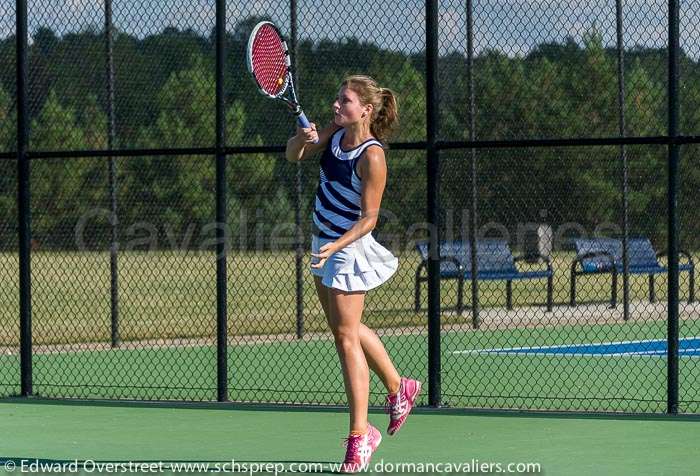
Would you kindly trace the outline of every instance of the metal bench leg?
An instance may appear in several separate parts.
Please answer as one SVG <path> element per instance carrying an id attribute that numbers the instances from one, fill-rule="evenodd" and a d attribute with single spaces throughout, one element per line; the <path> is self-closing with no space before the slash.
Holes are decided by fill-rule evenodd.
<path id="1" fill-rule="evenodd" d="M 414 310 L 415 312 L 419 312 L 420 308 L 420 281 L 418 277 L 416 277 L 415 282 L 415 297 Z"/>
<path id="2" fill-rule="evenodd" d="M 553 301 L 553 278 L 550 276 L 547 281 L 547 311 L 552 311 Z"/>
<path id="3" fill-rule="evenodd" d="M 512 281 L 507 281 L 506 288 L 506 294 L 507 308 L 508 310 L 512 310 Z"/>
<path id="4" fill-rule="evenodd" d="M 654 275 L 650 273 L 649 278 L 649 299 L 651 303 L 655 303 L 655 298 Z"/>
<path id="5" fill-rule="evenodd" d="M 464 280 L 461 276 L 458 280 L 458 290 L 457 307 L 457 311 L 459 315 L 461 315 L 463 311 L 463 294 Z"/>
<path id="6" fill-rule="evenodd" d="M 692 267 L 689 272 L 689 284 L 690 288 L 689 291 L 689 298 L 688 302 L 693 303 L 695 299 L 695 277 L 694 270 Z"/>
<path id="7" fill-rule="evenodd" d="M 570 306 L 575 307 L 576 305 L 576 301 L 575 297 L 576 291 L 576 274 L 572 272 L 570 282 Z"/>
<path id="8" fill-rule="evenodd" d="M 480 313 L 479 294 L 478 281 L 472 279 L 471 283 L 472 299 L 472 307 L 471 305 L 472 312 L 472 325 L 473 329 L 479 329 L 480 325 Z"/>
<path id="9" fill-rule="evenodd" d="M 612 275 L 612 279 L 611 300 L 611 307 L 616 307 L 617 301 L 617 281 L 618 279 L 617 272 L 613 272 Z"/>

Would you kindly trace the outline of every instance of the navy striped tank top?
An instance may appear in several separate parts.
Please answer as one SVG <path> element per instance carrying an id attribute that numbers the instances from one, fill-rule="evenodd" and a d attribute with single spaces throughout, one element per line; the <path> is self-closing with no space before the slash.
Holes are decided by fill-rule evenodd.
<path id="1" fill-rule="evenodd" d="M 366 149 L 373 145 L 382 145 L 379 141 L 373 138 L 366 141 L 354 148 L 346 151 L 341 148 L 341 141 L 346 129 L 339 129 L 331 137 L 321 157 L 320 170 L 320 182 L 317 190 L 313 215 L 314 229 L 314 234 L 321 238 L 332 239 L 337 239 L 350 229 L 359 220 L 361 213 L 361 180 L 356 171 L 357 163 Z"/>

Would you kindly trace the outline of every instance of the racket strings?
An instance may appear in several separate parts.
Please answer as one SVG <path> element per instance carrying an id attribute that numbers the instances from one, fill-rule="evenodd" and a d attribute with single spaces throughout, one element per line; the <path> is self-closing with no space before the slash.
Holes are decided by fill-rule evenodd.
<path id="1" fill-rule="evenodd" d="M 252 54 L 252 64 L 254 74 L 260 86 L 266 93 L 275 96 L 281 93 L 285 88 L 287 84 L 287 73 L 286 56 L 283 45 L 277 33 L 272 27 L 264 26 L 257 33 L 253 43 Z"/>

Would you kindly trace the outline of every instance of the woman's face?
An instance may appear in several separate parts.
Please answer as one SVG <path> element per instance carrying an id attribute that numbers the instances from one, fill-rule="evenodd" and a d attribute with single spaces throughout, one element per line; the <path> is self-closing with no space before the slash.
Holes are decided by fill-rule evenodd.
<path id="1" fill-rule="evenodd" d="M 368 107 L 361 104 L 359 97 L 356 92 L 343 86 L 340 90 L 336 99 L 333 104 L 334 118 L 334 122 L 339 126 L 344 127 L 364 120 L 363 113 L 367 117 L 368 112 Z"/>

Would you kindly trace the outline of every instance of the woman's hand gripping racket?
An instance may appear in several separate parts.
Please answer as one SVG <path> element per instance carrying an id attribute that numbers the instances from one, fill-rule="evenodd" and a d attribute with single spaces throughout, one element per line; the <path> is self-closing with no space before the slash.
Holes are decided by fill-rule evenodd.
<path id="1" fill-rule="evenodd" d="M 306 129 L 311 128 L 310 124 L 297 100 L 292 77 L 290 57 L 287 46 L 276 26 L 268 21 L 262 21 L 255 26 L 248 41 L 247 60 L 248 67 L 261 93 L 271 98 L 284 101 L 297 117 L 298 126 Z"/>

